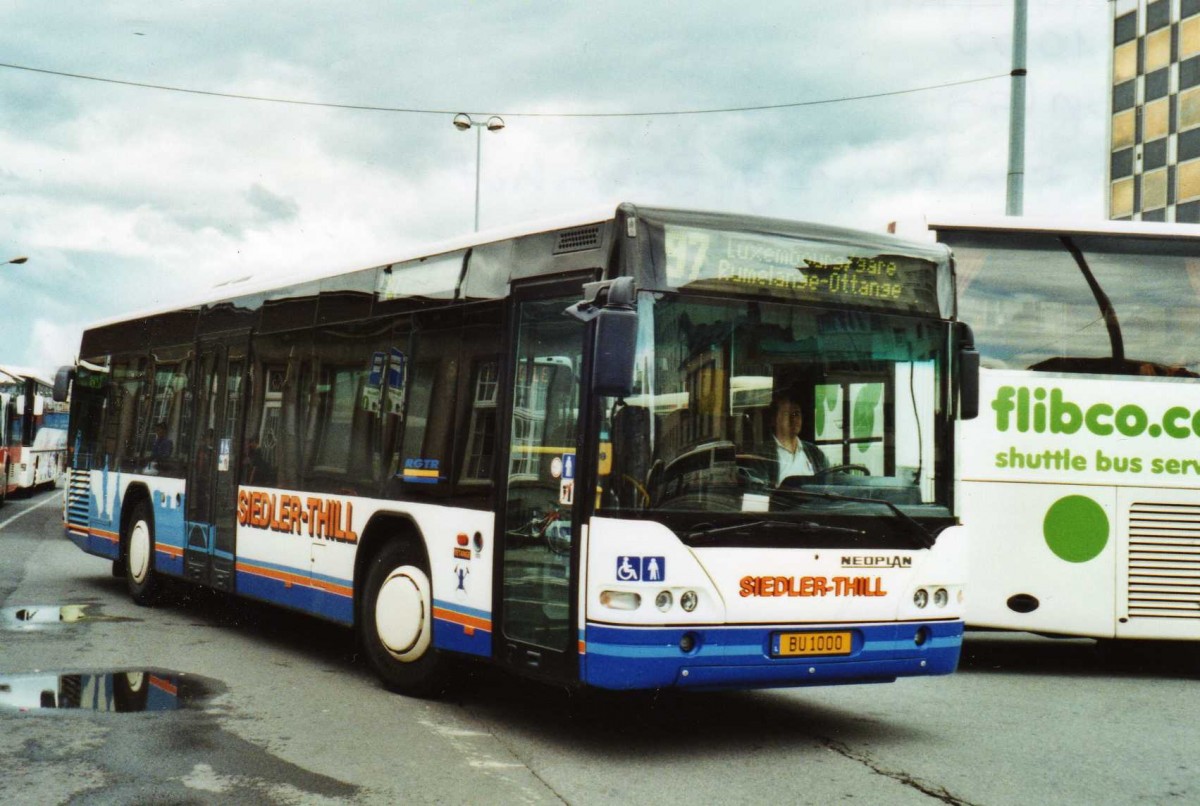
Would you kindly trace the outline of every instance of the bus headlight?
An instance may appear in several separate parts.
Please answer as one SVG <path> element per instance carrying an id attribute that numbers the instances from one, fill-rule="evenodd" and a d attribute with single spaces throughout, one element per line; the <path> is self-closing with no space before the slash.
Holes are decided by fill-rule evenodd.
<path id="1" fill-rule="evenodd" d="M 939 588 L 934 592 L 933 599 L 934 605 L 940 608 L 945 607 L 949 601 L 949 592 L 944 588 Z"/>
<path id="2" fill-rule="evenodd" d="M 670 591 L 665 590 L 658 593 L 655 600 L 655 605 L 660 611 L 665 612 L 669 610 L 673 603 L 673 597 Z"/>
<path id="3" fill-rule="evenodd" d="M 690 590 L 683 593 L 680 598 L 680 604 L 684 611 L 689 613 L 695 610 L 698 604 L 698 596 L 695 591 Z"/>
<path id="4" fill-rule="evenodd" d="M 913 599 L 914 605 L 919 609 L 923 609 L 928 605 L 929 599 L 929 595 L 927 589 L 921 588 L 915 592 Z"/>
<path id="5" fill-rule="evenodd" d="M 599 600 L 602 605 L 612 609 L 632 611 L 640 607 L 641 598 L 639 594 L 634 592 L 605 590 L 600 593 Z"/>

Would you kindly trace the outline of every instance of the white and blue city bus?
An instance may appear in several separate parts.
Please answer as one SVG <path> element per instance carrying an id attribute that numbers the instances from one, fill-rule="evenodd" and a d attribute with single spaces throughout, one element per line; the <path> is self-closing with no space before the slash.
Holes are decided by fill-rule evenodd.
<path id="1" fill-rule="evenodd" d="M 955 422 L 976 406 L 970 330 L 955 320 L 952 264 L 946 247 L 781 220 L 622 206 L 589 216 L 464 240 L 393 263 L 106 322 L 84 332 L 78 364 L 59 372 L 58 395 L 73 383 L 67 533 L 83 550 L 112 561 L 138 603 L 150 603 L 167 576 L 299 610 L 355 629 L 375 670 L 392 689 L 422 695 L 440 687 L 442 666 L 460 656 L 484 659 L 543 680 L 613 689 L 780 686 L 880 681 L 953 672 L 961 647 L 965 544 L 953 497 Z M 768 410 L 784 392 L 793 399 L 813 461 L 805 472 L 780 474 Z"/>

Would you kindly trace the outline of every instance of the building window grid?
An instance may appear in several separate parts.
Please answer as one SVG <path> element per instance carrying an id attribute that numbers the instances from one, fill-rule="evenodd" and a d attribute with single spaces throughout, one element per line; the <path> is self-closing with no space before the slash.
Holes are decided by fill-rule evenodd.
<path id="1" fill-rule="evenodd" d="M 1114 14 L 1113 111 L 1111 121 L 1111 153 L 1133 146 L 1135 153 L 1131 175 L 1110 176 L 1110 217 L 1140 219 L 1144 208 L 1158 220 L 1174 221 L 1180 204 L 1187 206 L 1189 220 L 1200 196 L 1200 158 L 1178 163 L 1178 133 L 1200 127 L 1200 0 L 1159 0 L 1151 4 L 1142 0 Z M 1146 76 L 1167 67 L 1165 96 L 1162 92 L 1163 74 L 1156 75 L 1152 103 L 1161 98 L 1166 102 L 1166 167 L 1160 163 L 1161 150 L 1150 167 L 1142 163 L 1145 146 L 1163 138 L 1163 109 L 1147 110 Z M 1132 128 L 1127 103 L 1129 95 L 1133 96 L 1134 112 Z M 1128 62 L 1133 61 L 1137 75 L 1128 78 Z M 1133 143 L 1129 143 L 1129 129 L 1133 128 Z"/>

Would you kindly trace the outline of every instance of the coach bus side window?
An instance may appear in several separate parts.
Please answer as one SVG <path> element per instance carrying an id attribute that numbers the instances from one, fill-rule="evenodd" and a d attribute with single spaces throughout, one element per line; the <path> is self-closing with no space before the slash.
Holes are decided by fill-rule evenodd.
<path id="1" fill-rule="evenodd" d="M 1123 251 L 1100 239 L 1077 238 L 1079 245 L 1096 278 L 1110 299 L 1120 325 L 1126 361 L 1125 372 L 1132 374 L 1194 377 L 1200 370 L 1200 329 L 1178 325 L 1200 320 L 1200 260 L 1188 254 L 1192 246 L 1175 247 L 1170 244 L 1155 244 L 1164 254 L 1148 254 L 1145 242 L 1138 243 L 1136 252 Z M 1178 249 L 1181 254 L 1169 254 L 1170 249 Z"/>
<path id="2" fill-rule="evenodd" d="M 1082 273 L 1071 256 L 1056 238 L 1029 236 L 1027 248 L 1014 249 L 1005 242 L 974 234 L 953 240 L 948 232 L 946 241 L 955 251 L 961 320 L 971 323 L 984 366 L 1003 369 L 1049 368 L 1051 362 L 1065 358 L 1090 359 L 1111 357 L 1111 348 L 1103 317 Z"/>

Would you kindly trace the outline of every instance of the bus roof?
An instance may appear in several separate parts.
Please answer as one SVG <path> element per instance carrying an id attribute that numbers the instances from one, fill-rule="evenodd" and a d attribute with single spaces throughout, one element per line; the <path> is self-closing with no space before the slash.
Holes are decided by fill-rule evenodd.
<path id="1" fill-rule="evenodd" d="M 223 282 L 196 296 L 170 305 L 164 305 L 106 318 L 89 324 L 84 330 L 89 330 L 186 308 L 227 301 L 240 297 L 267 292 L 281 287 L 322 280 L 367 269 L 372 269 L 439 255 L 522 236 L 599 223 L 613 218 L 619 205 L 615 204 L 569 214 L 483 230 L 446 240 L 413 244 L 393 259 L 336 268 L 328 268 L 295 275 L 272 274 L 257 277 L 252 275 Z"/>
<path id="2" fill-rule="evenodd" d="M 1049 234 L 1108 235 L 1126 237 L 1150 237 L 1158 239 L 1200 239 L 1200 224 L 1070 219 L 1046 217 L 974 216 L 930 216 L 927 221 L 927 230 L 934 231 L 1015 232 Z"/>
<path id="3" fill-rule="evenodd" d="M 621 210 L 644 214 L 649 218 L 675 220 L 702 225 L 725 223 L 758 232 L 783 232 L 800 233 L 823 240 L 851 239 L 862 242 L 865 237 L 881 248 L 901 249 L 905 253 L 933 260 L 942 260 L 945 247 L 889 234 L 735 213 L 697 211 L 615 202 L 609 205 L 560 216 L 476 232 L 450 240 L 411 246 L 395 259 L 367 265 L 361 264 L 293 275 L 252 276 L 225 282 L 193 298 L 96 321 L 84 329 L 88 332 L 204 306 L 232 303 L 252 297 L 295 288 L 302 285 L 379 270 L 401 264 L 492 245 L 527 236 L 552 233 L 579 227 L 590 227 L 613 221 Z"/>

